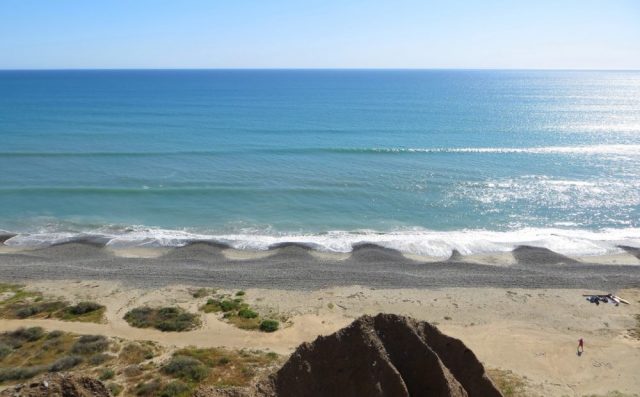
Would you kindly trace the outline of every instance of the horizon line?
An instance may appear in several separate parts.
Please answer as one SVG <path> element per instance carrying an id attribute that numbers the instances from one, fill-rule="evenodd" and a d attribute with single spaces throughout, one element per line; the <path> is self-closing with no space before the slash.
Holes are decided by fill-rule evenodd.
<path id="1" fill-rule="evenodd" d="M 416 68 L 409 67 L 405 68 L 401 67 L 174 67 L 115 67 L 111 68 L 93 67 L 63 68 L 4 68 L 0 67 L 0 72 L 21 71 L 590 71 L 635 72 L 640 71 L 640 68 L 635 69 L 631 68 L 622 68 L 618 69 L 610 68 L 496 68 L 486 67 L 464 68 L 460 67 Z"/>

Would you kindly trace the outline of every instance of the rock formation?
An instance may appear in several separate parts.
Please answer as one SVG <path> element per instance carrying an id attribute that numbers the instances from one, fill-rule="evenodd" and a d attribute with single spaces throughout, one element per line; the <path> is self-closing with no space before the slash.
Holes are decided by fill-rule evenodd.
<path id="1" fill-rule="evenodd" d="M 487 376 L 483 366 L 472 352 L 460 340 L 444 335 L 435 327 L 425 322 L 419 322 L 407 317 L 388 314 L 380 314 L 374 317 L 364 315 L 348 326 L 331 335 L 318 337 L 314 342 L 300 345 L 283 367 L 267 379 L 248 390 L 210 390 L 197 396 L 290 397 L 383 397 L 423 397 L 501 397 L 502 395 Z"/>

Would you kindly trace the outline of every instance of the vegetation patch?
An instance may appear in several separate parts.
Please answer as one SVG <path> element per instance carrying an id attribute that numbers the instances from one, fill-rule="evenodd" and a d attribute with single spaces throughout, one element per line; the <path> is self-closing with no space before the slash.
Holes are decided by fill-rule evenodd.
<path id="1" fill-rule="evenodd" d="M 202 288 L 198 288 L 200 289 L 192 290 L 190 291 L 192 296 L 195 298 L 202 298 L 216 293 L 216 289 Z"/>
<path id="2" fill-rule="evenodd" d="M 55 331 L 47 333 L 41 327 L 21 328 L 14 331 L 0 334 L 0 344 L 4 353 L 0 357 L 0 382 L 25 380 L 45 372 L 52 372 L 67 371 L 82 365 L 89 366 L 93 365 L 87 359 L 87 355 L 83 352 L 76 352 L 74 349 L 82 338 L 74 335 Z"/>
<path id="3" fill-rule="evenodd" d="M 113 396 L 117 396 L 122 392 L 123 388 L 120 384 L 112 382 L 111 382 L 107 384 L 107 387 Z"/>
<path id="4" fill-rule="evenodd" d="M 260 324 L 260 330 L 264 332 L 275 332 L 279 327 L 279 322 L 275 320 L 263 320 Z"/>
<path id="5" fill-rule="evenodd" d="M 197 328 L 200 324 L 199 316 L 185 311 L 184 309 L 176 307 L 153 308 L 147 307 L 140 307 L 131 310 L 125 314 L 124 319 L 132 326 L 140 328 L 155 328 L 164 332 L 177 332 L 188 331 Z"/>
<path id="6" fill-rule="evenodd" d="M 154 357 L 158 354 L 158 347 L 152 342 L 129 342 L 122 348 L 119 354 L 118 359 L 123 362 L 127 364 L 138 364 L 142 362 L 150 359 Z"/>
<path id="7" fill-rule="evenodd" d="M 251 308 L 242 298 L 246 295 L 245 291 L 239 291 L 234 294 L 236 298 L 233 298 L 229 295 L 220 294 L 208 299 L 205 304 L 200 307 L 200 310 L 206 313 L 222 313 L 225 321 L 239 328 L 247 330 L 259 330 L 265 332 L 275 332 L 279 327 L 279 322 L 275 320 L 262 318 L 259 313 Z"/>
<path id="8" fill-rule="evenodd" d="M 56 317 L 66 321 L 94 322 L 97 323 L 103 322 L 106 307 L 97 303 L 85 301 L 72 306 L 66 307 L 56 313 Z"/>
<path id="9" fill-rule="evenodd" d="M 218 348 L 185 348 L 174 352 L 173 356 L 162 368 L 163 373 L 181 381 L 192 390 L 198 385 L 209 385 L 218 387 L 239 386 L 246 386 L 258 375 L 273 368 L 280 362 L 280 358 L 277 354 L 245 350 L 236 351 Z"/>
<path id="10" fill-rule="evenodd" d="M 487 374 L 505 397 L 517 397 L 524 396 L 526 384 L 521 377 L 508 370 L 496 369 L 488 369 Z"/>
<path id="11" fill-rule="evenodd" d="M 12 319 L 37 318 L 50 318 L 54 317 L 67 321 L 102 322 L 105 309 L 105 307 L 93 302 L 82 302 L 76 305 L 71 306 L 65 301 L 57 299 L 46 298 L 41 292 L 33 291 L 25 291 L 24 286 L 9 284 L 0 284 L 0 317 Z"/>

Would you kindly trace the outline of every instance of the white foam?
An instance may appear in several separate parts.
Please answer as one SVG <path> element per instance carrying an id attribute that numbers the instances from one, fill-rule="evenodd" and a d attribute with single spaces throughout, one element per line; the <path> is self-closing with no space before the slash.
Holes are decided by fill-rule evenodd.
<path id="1" fill-rule="evenodd" d="M 574 256 L 605 255 L 623 252 L 617 245 L 624 245 L 640 247 L 640 228 L 605 229 L 596 231 L 556 228 L 525 228 L 518 230 L 501 232 L 482 230 L 436 231 L 419 228 L 393 231 L 384 233 L 364 230 L 351 232 L 343 231 L 335 231 L 319 234 L 296 234 L 276 233 L 268 234 L 259 231 L 228 234 L 211 234 L 143 227 L 134 227 L 111 233 L 53 233 L 21 234 L 6 241 L 7 246 L 41 246 L 69 241 L 89 235 L 110 238 L 108 245 L 114 248 L 147 247 L 171 247 L 182 246 L 193 240 L 212 240 L 228 244 L 236 249 L 247 250 L 265 250 L 273 244 L 292 242 L 311 245 L 320 251 L 344 253 L 350 252 L 355 244 L 370 243 L 398 250 L 405 253 L 445 258 L 455 249 L 464 255 L 511 251 L 519 245 L 529 245 L 546 248 L 565 255 Z"/>

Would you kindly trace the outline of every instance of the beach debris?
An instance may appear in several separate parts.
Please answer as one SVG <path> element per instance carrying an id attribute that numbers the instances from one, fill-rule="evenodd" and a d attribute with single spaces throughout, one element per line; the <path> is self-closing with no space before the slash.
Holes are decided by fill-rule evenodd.
<path id="1" fill-rule="evenodd" d="M 610 293 L 611 294 L 601 294 L 603 295 L 595 294 L 582 294 L 590 303 L 594 303 L 598 306 L 600 302 L 605 303 L 610 303 L 616 305 L 614 306 L 619 306 L 620 303 L 627 304 L 628 306 L 629 302 L 628 301 Z"/>

